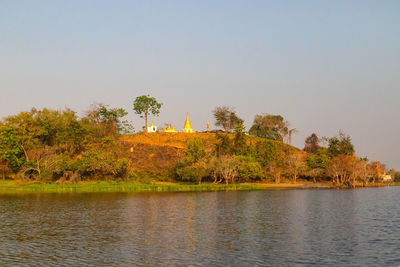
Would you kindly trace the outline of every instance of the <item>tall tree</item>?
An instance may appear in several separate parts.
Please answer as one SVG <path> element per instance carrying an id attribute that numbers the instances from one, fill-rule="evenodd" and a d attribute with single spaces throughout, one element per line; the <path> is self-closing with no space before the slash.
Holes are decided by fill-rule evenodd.
<path id="1" fill-rule="evenodd" d="M 291 128 L 293 129 L 289 129 L 288 132 L 288 144 L 291 145 L 292 140 L 292 136 L 297 133 L 298 133 L 298 130 L 295 128 Z"/>
<path id="2" fill-rule="evenodd" d="M 148 117 L 149 115 L 158 116 L 160 112 L 160 109 L 163 103 L 159 103 L 154 97 L 150 97 L 150 95 L 141 95 L 143 96 L 136 97 L 136 98 L 133 103 L 133 110 L 134 110 L 136 114 L 140 115 L 140 117 L 145 119 L 145 132 L 147 132 L 148 124 Z"/>
<path id="3" fill-rule="evenodd" d="M 269 139 L 283 141 L 284 136 L 288 135 L 288 122 L 284 120 L 283 116 L 278 115 L 264 114 L 255 116 L 253 124 L 249 131 L 250 134 Z"/>
<path id="4" fill-rule="evenodd" d="M 216 121 L 215 124 L 218 127 L 223 127 L 226 133 L 230 132 L 233 129 L 243 124 L 243 120 L 237 116 L 237 115 L 233 107 L 221 106 L 223 107 L 216 107 L 213 112 L 214 117 Z"/>
<path id="5" fill-rule="evenodd" d="M 309 153 L 315 154 L 319 151 L 318 150 L 320 147 L 319 143 L 320 141 L 318 137 L 315 133 L 313 133 L 308 137 L 306 138 L 305 142 L 304 151 L 308 152 Z"/>

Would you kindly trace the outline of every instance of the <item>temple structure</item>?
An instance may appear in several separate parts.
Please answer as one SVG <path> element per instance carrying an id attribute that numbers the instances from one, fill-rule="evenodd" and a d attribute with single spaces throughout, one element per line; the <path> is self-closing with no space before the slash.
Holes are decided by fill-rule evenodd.
<path id="1" fill-rule="evenodd" d="M 147 129 L 148 134 L 149 133 L 153 133 L 157 131 L 157 125 L 156 127 L 152 121 L 151 127 L 150 125 Z"/>
<path id="2" fill-rule="evenodd" d="M 191 124 L 189 118 L 188 112 L 187 111 L 187 115 L 184 127 L 183 132 L 188 133 L 193 133 L 193 128 L 192 130 Z"/>
<path id="3" fill-rule="evenodd" d="M 166 132 L 176 132 L 175 127 L 171 127 L 170 123 L 169 122 L 167 128 L 163 128 L 163 131 Z"/>

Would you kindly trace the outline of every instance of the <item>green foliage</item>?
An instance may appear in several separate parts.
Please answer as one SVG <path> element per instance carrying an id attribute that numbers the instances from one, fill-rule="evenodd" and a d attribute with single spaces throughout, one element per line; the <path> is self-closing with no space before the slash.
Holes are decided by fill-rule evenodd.
<path id="1" fill-rule="evenodd" d="M 115 138 L 120 130 L 121 118 L 127 114 L 123 109 L 111 109 L 104 105 L 100 104 L 93 107 L 84 118 L 78 119 L 74 111 L 69 110 L 61 111 L 44 109 L 40 110 L 33 109 L 28 112 L 22 112 L 16 115 L 5 118 L 0 127 L 0 160 L 8 165 L 14 173 L 18 173 L 21 178 L 49 182 L 59 178 L 67 171 L 79 172 L 85 175 L 92 175 L 98 177 L 109 175 L 119 177 L 126 176 L 129 168 L 129 161 L 122 156 L 120 147 Z"/>
<path id="2" fill-rule="evenodd" d="M 235 156 L 238 161 L 238 176 L 245 181 L 253 180 L 257 180 L 261 179 L 264 175 L 262 168 L 260 164 L 257 160 L 252 157 L 248 156 Z"/>
<path id="3" fill-rule="evenodd" d="M 261 141 L 257 141 L 255 146 L 256 150 L 256 156 L 259 163 L 264 167 L 271 163 L 273 163 L 279 166 L 283 167 L 285 164 L 285 159 L 286 155 L 285 152 L 287 149 L 284 143 L 270 140 L 259 140 Z"/>
<path id="4" fill-rule="evenodd" d="M 244 126 L 242 125 L 237 125 L 239 126 L 235 127 L 235 136 L 233 140 L 233 153 L 236 155 L 248 155 L 250 151 L 250 147 L 247 144 L 247 140 L 246 135 L 244 132 Z"/>
<path id="5" fill-rule="evenodd" d="M 162 103 L 157 102 L 157 100 L 153 97 L 148 96 L 150 95 L 143 95 L 136 98 L 133 104 L 133 110 L 142 117 L 143 119 L 146 114 L 158 115 L 159 114 Z"/>
<path id="6" fill-rule="evenodd" d="M 325 148 L 319 148 L 315 154 L 309 154 L 306 159 L 307 167 L 310 169 L 319 169 L 324 170 L 327 168 L 330 158 L 330 156 L 328 150 Z"/>
<path id="7" fill-rule="evenodd" d="M 214 109 L 213 113 L 215 120 L 215 125 L 218 127 L 222 127 L 225 131 L 226 133 L 230 132 L 234 128 L 243 124 L 243 120 L 237 116 L 235 110 L 231 107 L 224 106 L 222 107 L 218 107 Z"/>
<path id="8" fill-rule="evenodd" d="M 355 151 L 349 135 L 347 135 L 340 131 L 338 135 L 338 136 L 333 137 L 328 139 L 329 145 L 328 149 L 331 156 L 346 155 L 353 155 Z"/>
<path id="9" fill-rule="evenodd" d="M 0 183 L 0 190 L 1 194 L 14 194 L 18 192 L 41 193 L 66 193 L 77 192 L 81 193 L 106 192 L 197 192 L 219 191 L 258 190 L 268 189 L 266 187 L 257 185 L 246 185 L 240 184 L 226 185 L 204 184 L 199 185 L 187 184 L 143 184 L 132 181 L 104 181 L 88 182 L 76 184 L 31 184 L 21 185 L 13 182 L 4 182 Z"/>
<path id="10" fill-rule="evenodd" d="M 142 152 L 146 158 L 158 159 L 163 158 L 162 164 L 153 166 L 163 168 L 162 177 L 155 177 L 151 171 L 143 169 L 143 173 L 137 172 L 132 166 L 132 160 L 144 160 L 136 154 L 128 154 L 124 151 L 125 143 L 120 143 L 116 137 L 121 134 L 125 127 L 122 118 L 127 114 L 123 109 L 111 108 L 101 103 L 92 107 L 85 117 L 79 119 L 75 112 L 67 109 L 63 111 L 46 109 L 38 110 L 34 109 L 5 118 L 0 124 L 0 172 L 4 178 L 12 172 L 12 176 L 31 181 L 48 182 L 78 181 L 69 174 L 77 175 L 85 180 L 94 179 L 101 180 L 107 178 L 140 179 L 150 182 L 155 179 L 172 179 L 174 173 L 177 180 L 186 182 L 201 183 L 207 181 L 218 183 L 230 183 L 252 181 L 273 177 L 278 184 L 281 176 L 293 177 L 294 182 L 298 176 L 307 175 L 315 180 L 322 175 L 336 180 L 339 185 L 356 179 L 367 183 L 371 172 L 376 170 L 367 160 L 355 159 L 354 150 L 350 137 L 340 132 L 338 136 L 329 139 L 329 148 L 320 147 L 318 137 L 314 134 L 306 139 L 305 148 L 308 154 L 285 144 L 281 141 L 288 132 L 286 123 L 281 116 L 267 115 L 257 115 L 251 133 L 262 137 L 247 136 L 244 132 L 243 122 L 232 109 L 224 107 L 216 109 L 214 115 L 219 117 L 218 125 L 224 127 L 227 133 L 217 133 L 213 151 L 207 152 L 202 138 L 196 137 L 186 141 L 184 155 L 173 170 L 172 164 L 163 164 L 170 159 L 173 164 L 183 153 L 176 148 L 172 154 L 156 153 L 154 148 L 150 147 Z M 162 104 L 147 95 L 135 99 L 137 113 L 146 117 L 150 114 L 157 115 Z M 208 140 L 214 140 L 214 135 L 208 135 L 207 148 L 212 144 Z M 392 172 L 397 182 L 400 178 L 399 174 Z M 228 133 L 235 127 L 235 134 Z M 150 135 L 142 134 L 149 139 Z M 176 141 L 171 139 L 170 144 Z"/>
<path id="11" fill-rule="evenodd" d="M 232 183 L 239 179 L 243 181 L 257 180 L 263 177 L 263 173 L 261 165 L 255 158 L 248 156 L 232 156 L 234 155 L 224 153 L 220 155 L 207 155 L 202 157 L 195 162 L 192 155 L 185 157 L 185 160 L 179 161 L 175 169 L 176 176 L 179 181 L 192 182 L 200 183 L 204 180 L 212 180 L 216 183 L 224 182 L 227 183 Z M 225 135 L 221 135 L 222 140 L 227 140 Z"/>
<path id="12" fill-rule="evenodd" d="M 232 141 L 229 136 L 228 134 L 221 134 L 217 132 L 216 135 L 217 141 L 215 145 L 214 150 L 215 154 L 219 157 L 223 155 L 228 155 L 232 154 L 233 144 L 232 146 Z"/>
<path id="13" fill-rule="evenodd" d="M 128 114 L 124 109 L 120 108 L 110 108 L 106 105 L 102 104 L 97 104 L 92 106 L 91 110 L 89 110 L 87 118 L 96 125 L 95 129 L 101 131 L 97 133 L 101 136 L 116 136 L 122 132 L 129 132 L 129 125 L 127 121 L 121 119 Z"/>
<path id="14" fill-rule="evenodd" d="M 281 115 L 277 115 L 264 114 L 260 115 L 256 115 L 252 126 L 249 131 L 249 133 L 256 136 L 273 140 L 278 140 L 282 141 L 284 137 L 288 134 L 288 124 Z"/>
<path id="15" fill-rule="evenodd" d="M 201 183 L 202 179 L 208 176 L 209 172 L 206 160 L 204 158 L 206 154 L 204 144 L 201 138 L 196 137 L 188 140 L 185 146 L 185 156 L 184 160 L 178 162 L 175 171 L 176 176 L 178 180 L 188 182 L 192 182 Z"/>
<path id="16" fill-rule="evenodd" d="M 194 138 L 190 139 L 189 139 L 186 144 L 185 147 L 186 157 L 186 161 L 190 163 L 195 163 L 203 157 L 204 157 L 205 153 L 205 149 L 204 144 L 201 138 L 197 137 Z"/>
<path id="17" fill-rule="evenodd" d="M 182 181 L 189 182 L 201 183 L 202 179 L 203 179 L 208 176 L 209 176 L 209 170 L 206 162 L 202 161 L 198 161 L 198 162 L 190 164 L 182 162 L 179 162 L 175 170 L 178 180 Z"/>
<path id="18" fill-rule="evenodd" d="M 40 139 L 39 137 L 43 135 L 44 131 L 43 126 L 42 128 L 38 122 L 37 115 L 37 109 L 33 109 L 29 112 L 22 112 L 16 115 L 7 117 L 4 120 L 4 125 L 13 128 L 13 132 L 15 139 L 19 146 L 24 152 L 27 161 L 29 161 L 27 154 L 27 151 L 36 147 L 40 144 Z"/>
<path id="19" fill-rule="evenodd" d="M 25 163 L 25 159 L 23 150 L 21 149 L 16 131 L 13 126 L 3 125 L 0 129 L 0 159 L 4 161 L 8 162 L 11 168 L 16 173 L 20 167 Z"/>
<path id="20" fill-rule="evenodd" d="M 101 151 L 97 149 L 91 149 L 82 153 L 82 157 L 79 161 L 79 170 L 81 174 L 87 177 L 92 177 L 101 178 L 107 176 L 111 176 L 120 178 L 125 176 L 128 172 L 129 159 L 123 158 L 119 158 L 114 152 L 106 151 Z"/>
<path id="21" fill-rule="evenodd" d="M 159 116 L 160 110 L 163 104 L 158 102 L 154 97 L 150 97 L 150 95 L 141 95 L 143 96 L 136 97 L 136 98 L 133 103 L 133 110 L 134 110 L 136 114 L 140 115 L 140 117 L 145 119 L 145 131 L 147 131 L 147 127 L 148 117 L 150 114 L 155 116 Z"/>

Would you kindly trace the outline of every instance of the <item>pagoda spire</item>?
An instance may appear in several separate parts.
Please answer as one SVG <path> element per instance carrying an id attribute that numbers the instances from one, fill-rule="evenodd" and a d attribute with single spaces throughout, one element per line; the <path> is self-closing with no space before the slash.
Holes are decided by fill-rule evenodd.
<path id="1" fill-rule="evenodd" d="M 193 129 L 192 129 L 190 121 L 188 111 L 187 114 L 186 119 L 184 127 L 183 132 L 188 133 L 193 133 Z"/>

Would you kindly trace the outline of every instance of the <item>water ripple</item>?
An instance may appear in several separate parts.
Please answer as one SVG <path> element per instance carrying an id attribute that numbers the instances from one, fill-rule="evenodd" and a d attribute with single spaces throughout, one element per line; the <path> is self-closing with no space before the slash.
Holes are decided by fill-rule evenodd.
<path id="1" fill-rule="evenodd" d="M 0 195 L 0 265 L 25 266 L 201 266 L 322 266 L 396 266 L 400 264 L 400 231 L 398 226 L 400 222 L 400 187 L 355 190 L 308 190 L 195 193 L 103 194 L 46 194 Z"/>

